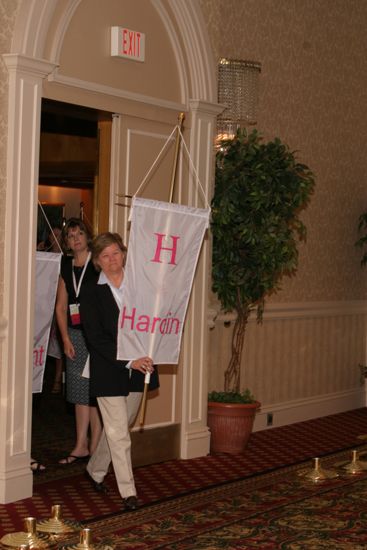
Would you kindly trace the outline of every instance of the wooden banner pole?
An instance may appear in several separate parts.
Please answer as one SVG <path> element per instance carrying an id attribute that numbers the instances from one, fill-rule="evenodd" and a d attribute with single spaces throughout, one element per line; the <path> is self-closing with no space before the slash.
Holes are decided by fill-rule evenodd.
<path id="1" fill-rule="evenodd" d="M 140 410 L 140 417 L 139 422 L 140 426 L 144 426 L 146 407 L 147 399 L 147 395 L 149 383 L 149 379 L 147 383 L 147 378 L 148 376 L 150 380 L 150 374 L 145 375 L 145 380 L 143 394 Z"/>
<path id="2" fill-rule="evenodd" d="M 169 202 L 172 203 L 175 182 L 177 169 L 179 150 L 181 139 L 181 135 L 183 123 L 185 117 L 184 113 L 180 113 L 178 119 L 179 123 L 176 132 L 176 138 L 174 156 L 173 166 L 171 179 L 170 190 Z M 147 400 L 147 395 L 150 378 L 150 372 L 145 375 L 144 387 L 142 401 L 140 409 L 140 416 L 139 423 L 141 427 L 144 425 L 146 408 Z"/>
<path id="3" fill-rule="evenodd" d="M 179 123 L 176 132 L 176 137 L 174 157 L 170 188 L 169 202 L 172 202 L 175 183 L 177 169 L 179 150 L 181 139 L 181 135 L 183 123 L 185 116 L 183 112 L 181 112 L 178 118 Z"/>

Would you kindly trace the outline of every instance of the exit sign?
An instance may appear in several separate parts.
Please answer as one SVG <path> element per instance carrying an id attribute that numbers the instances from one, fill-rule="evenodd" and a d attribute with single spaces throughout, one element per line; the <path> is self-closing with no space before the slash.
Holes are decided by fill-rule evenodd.
<path id="1" fill-rule="evenodd" d="M 111 56 L 121 57 L 137 61 L 144 62 L 145 58 L 145 34 L 138 31 L 133 30 L 121 27 L 113 26 L 115 27 L 111 27 Z"/>

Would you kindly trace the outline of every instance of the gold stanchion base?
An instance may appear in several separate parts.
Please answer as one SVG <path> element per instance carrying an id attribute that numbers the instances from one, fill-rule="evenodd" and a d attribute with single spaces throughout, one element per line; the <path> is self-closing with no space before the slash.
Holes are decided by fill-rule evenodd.
<path id="1" fill-rule="evenodd" d="M 314 458 L 314 468 L 305 472 L 301 472 L 299 475 L 305 479 L 314 483 L 317 483 L 332 479 L 338 478 L 339 474 L 333 470 L 328 470 L 321 468 L 319 462 L 319 458 Z"/>
<path id="2" fill-rule="evenodd" d="M 74 522 L 70 520 L 59 520 L 52 518 L 44 519 L 37 522 L 37 531 L 39 532 L 52 534 L 56 535 L 60 535 L 69 534 L 77 531 L 81 529 L 81 524 Z"/>
<path id="3" fill-rule="evenodd" d="M 70 533 L 82 530 L 82 525 L 77 522 L 69 520 L 62 519 L 62 510 L 61 505 L 53 505 L 51 509 L 51 517 L 48 519 L 42 519 L 39 521 L 37 521 L 37 531 L 40 532 L 47 533 L 55 535 L 61 535 Z"/>
<path id="4" fill-rule="evenodd" d="M 359 460 L 358 456 L 358 452 L 354 449 L 352 452 L 352 461 L 343 467 L 346 471 L 349 474 L 356 475 L 364 473 L 367 469 L 367 462 Z"/>
<path id="5" fill-rule="evenodd" d="M 56 547 L 56 543 L 46 534 L 38 533 L 36 529 L 36 519 L 33 517 L 27 517 L 24 521 L 25 531 L 6 534 L 1 538 L 0 543 L 4 548 L 15 548 L 28 547 L 35 550 L 51 549 Z"/>
<path id="6" fill-rule="evenodd" d="M 84 528 L 80 533 L 80 539 L 79 543 L 69 545 L 67 544 L 61 547 L 61 550 L 115 550 L 110 546 L 102 543 L 96 544 L 92 543 L 92 536 L 90 528 Z"/>
<path id="7" fill-rule="evenodd" d="M 56 548 L 56 543 L 51 541 L 47 535 L 43 534 L 34 534 L 23 532 L 17 532 L 11 533 L 5 535 L 1 538 L 0 543 L 6 548 L 18 548 L 18 549 L 22 547 L 40 550 L 54 548 Z"/>

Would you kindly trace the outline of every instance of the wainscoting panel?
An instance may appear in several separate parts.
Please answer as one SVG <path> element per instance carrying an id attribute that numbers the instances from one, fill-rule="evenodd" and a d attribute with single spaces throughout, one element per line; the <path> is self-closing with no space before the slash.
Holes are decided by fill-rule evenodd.
<path id="1" fill-rule="evenodd" d="M 241 388 L 250 388 L 262 405 L 262 413 L 278 411 L 277 415 L 273 416 L 273 425 L 279 425 L 309 418 L 319 415 L 320 410 L 325 410 L 327 415 L 365 405 L 364 387 L 359 365 L 366 365 L 367 305 L 365 301 L 347 302 L 326 302 L 290 304 L 271 304 L 266 308 L 262 325 L 257 323 L 254 315 L 249 321 L 246 334 L 241 369 Z M 209 389 L 223 389 L 224 371 L 229 359 L 234 316 L 219 313 L 210 332 Z M 264 417 L 258 424 L 267 428 Z"/>

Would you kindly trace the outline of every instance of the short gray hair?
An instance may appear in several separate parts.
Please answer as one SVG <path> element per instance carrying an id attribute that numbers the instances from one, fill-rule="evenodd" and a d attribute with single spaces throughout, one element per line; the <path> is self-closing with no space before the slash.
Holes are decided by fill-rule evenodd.
<path id="1" fill-rule="evenodd" d="M 117 244 L 120 249 L 124 254 L 124 263 L 125 265 L 126 258 L 127 248 L 124 244 L 121 237 L 118 233 L 105 232 L 100 234 L 93 240 L 91 249 L 92 251 L 92 260 L 94 265 L 96 269 L 100 270 L 98 263 L 98 259 L 103 250 L 109 246 L 113 244 Z"/>

